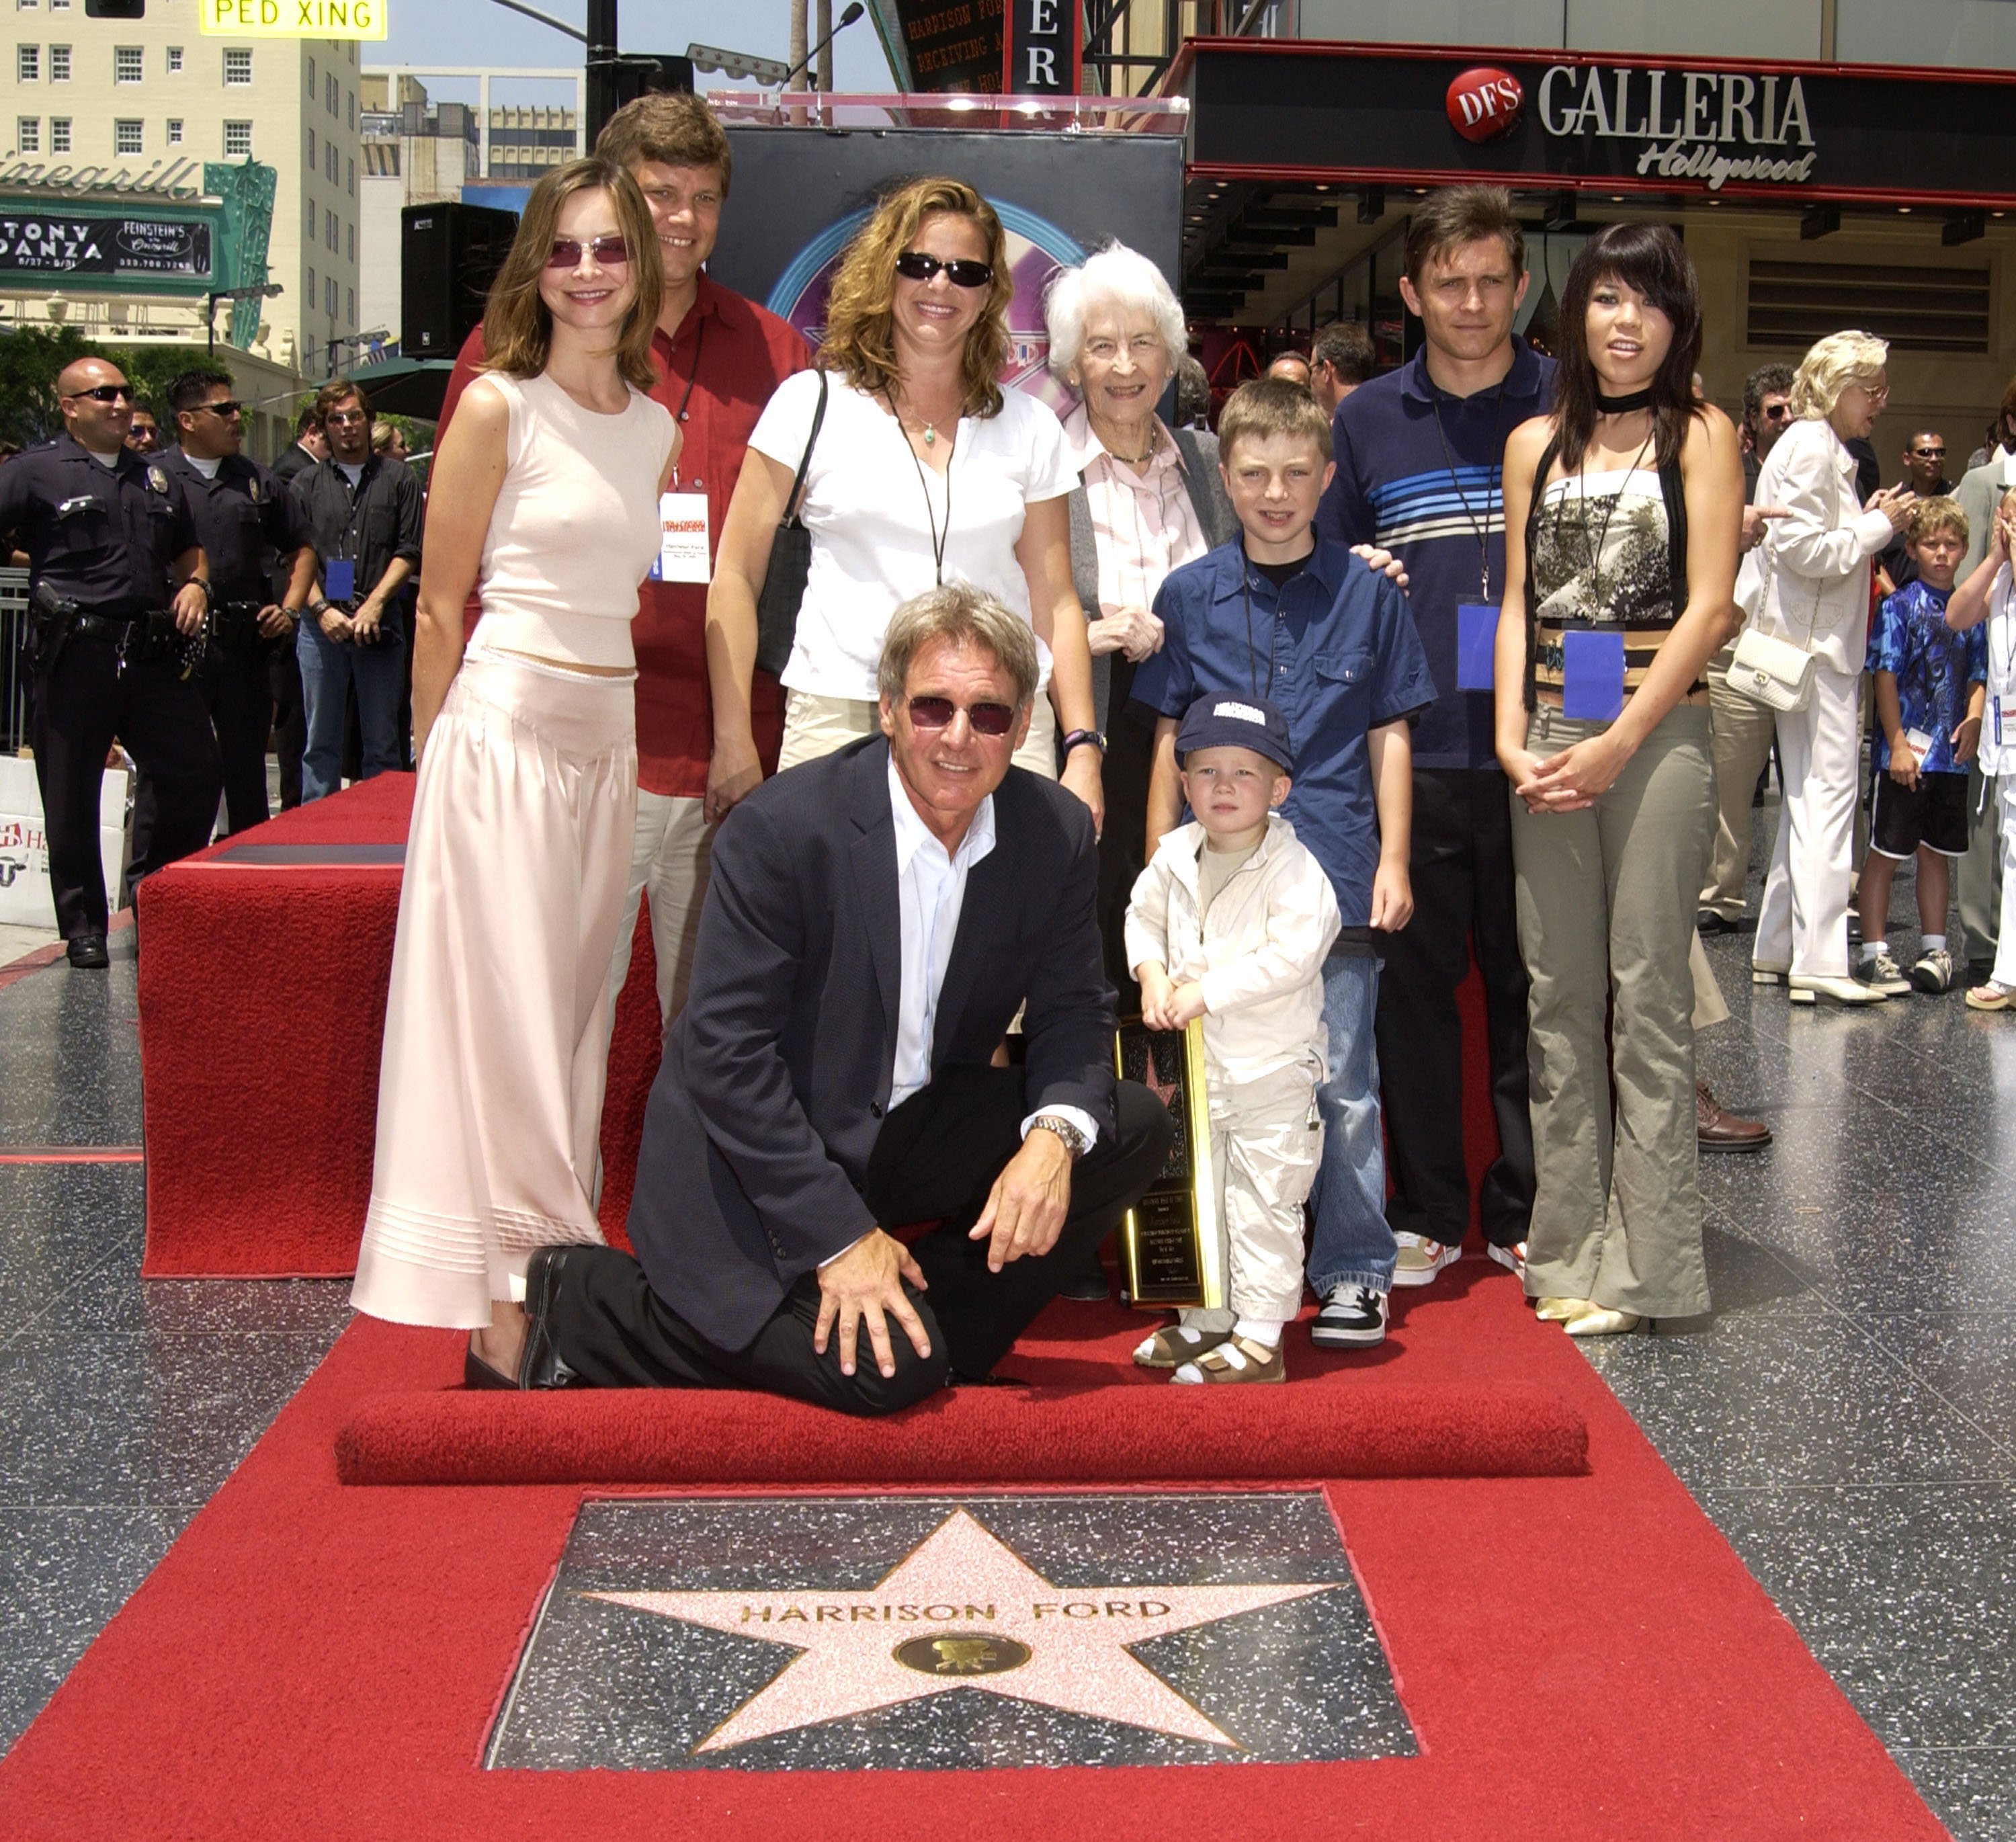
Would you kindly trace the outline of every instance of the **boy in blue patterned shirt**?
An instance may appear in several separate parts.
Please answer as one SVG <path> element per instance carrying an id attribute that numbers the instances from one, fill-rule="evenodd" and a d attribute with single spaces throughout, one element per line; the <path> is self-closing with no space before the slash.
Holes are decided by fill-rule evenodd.
<path id="1" fill-rule="evenodd" d="M 1946 625 L 1946 609 L 1969 536 L 1967 517 L 1954 498 L 1937 496 L 1918 502 L 1905 529 L 1906 545 L 1919 571 L 1917 579 L 1884 599 L 1871 630 L 1867 667 L 1874 675 L 1879 729 L 1872 749 L 1873 787 L 1870 841 L 1858 887 L 1864 941 L 1858 977 L 1890 995 L 1915 989 L 1934 995 L 1951 989 L 1954 970 L 1945 933 L 1949 901 L 1950 860 L 1964 855 L 1967 847 L 1967 769 L 1978 748 L 1985 697 L 1986 653 L 1981 627 L 1955 634 Z M 1916 853 L 1921 951 L 1907 978 L 1885 939 L 1895 865 Z"/>

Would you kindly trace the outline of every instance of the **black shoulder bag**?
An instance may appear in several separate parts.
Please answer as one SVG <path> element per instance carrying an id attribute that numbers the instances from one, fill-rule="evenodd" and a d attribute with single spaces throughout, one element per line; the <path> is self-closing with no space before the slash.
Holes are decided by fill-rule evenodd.
<path id="1" fill-rule="evenodd" d="M 791 655 L 798 616 L 807 585 L 811 559 L 812 534 L 803 524 L 801 516 L 805 479 L 827 406 L 828 378 L 823 369 L 819 372 L 819 397 L 806 445 L 787 502 L 785 515 L 775 531 L 763 586 L 758 605 L 758 636 L 754 663 L 758 668 L 773 675 L 781 674 Z"/>

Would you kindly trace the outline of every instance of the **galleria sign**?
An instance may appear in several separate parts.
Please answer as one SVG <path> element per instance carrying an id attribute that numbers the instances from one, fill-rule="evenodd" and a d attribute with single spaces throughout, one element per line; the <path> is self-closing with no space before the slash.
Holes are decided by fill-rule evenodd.
<path id="1" fill-rule="evenodd" d="M 1640 176 L 1701 180 L 1712 192 L 1732 180 L 1795 184 L 1810 179 L 1817 156 L 1801 77 L 1729 71 L 1671 71 L 1639 68 L 1557 65 L 1548 68 L 1539 86 L 1536 113 L 1545 132 L 1557 139 L 1587 136 L 1643 142 L 1635 168 Z"/>

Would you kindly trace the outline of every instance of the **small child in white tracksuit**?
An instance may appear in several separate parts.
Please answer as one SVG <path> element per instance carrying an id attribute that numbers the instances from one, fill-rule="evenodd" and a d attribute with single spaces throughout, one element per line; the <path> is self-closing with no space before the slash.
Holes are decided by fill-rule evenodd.
<path id="1" fill-rule="evenodd" d="M 1168 833 L 1132 890 L 1124 936 L 1129 962 L 1141 987 L 1143 1020 L 1151 1028 L 1176 1030 L 1202 1016 L 1207 1089 L 1230 1307 L 1189 1309 L 1136 1350 L 1136 1361 L 1186 1383 L 1280 1382 L 1285 1376 L 1280 1334 L 1299 1309 L 1303 1289 L 1303 1207 L 1316 1175 L 1323 1139 L 1315 1092 L 1327 1075 L 1322 966 L 1341 924 L 1330 879 L 1276 808 L 1289 794 L 1292 761 L 1287 721 L 1265 700 L 1211 694 L 1191 706 L 1175 739 L 1185 795 L 1195 819 Z"/>

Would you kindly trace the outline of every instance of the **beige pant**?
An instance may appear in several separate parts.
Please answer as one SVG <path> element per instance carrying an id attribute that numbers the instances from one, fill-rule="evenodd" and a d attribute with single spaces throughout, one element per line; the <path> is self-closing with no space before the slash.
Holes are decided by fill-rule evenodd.
<path id="1" fill-rule="evenodd" d="M 1726 679 L 1733 647 L 1717 653 L 1708 666 L 1718 816 L 1708 870 L 1697 905 L 1729 921 L 1738 920 L 1744 912 L 1755 788 L 1770 755 L 1773 731 L 1773 714 L 1764 707 L 1729 689 Z"/>
<path id="2" fill-rule="evenodd" d="M 358 1310 L 394 1322 L 466 1329 L 484 1326 L 540 1246 L 602 1242 L 595 1203 L 610 1026 L 611 954 L 633 837 L 636 772 L 634 678 L 587 676 L 472 648 L 452 682 L 419 769 L 397 924 L 382 1055 L 373 1185 L 351 1301 Z"/>
<path id="3" fill-rule="evenodd" d="M 1690 936 L 1715 814 L 1708 710 L 1683 704 L 1669 713 L 1589 809 L 1535 815 L 1513 797 L 1512 833 L 1520 943 L 1531 976 L 1529 1065 L 1537 1188 L 1526 1248 L 1528 1294 L 1593 1299 L 1600 1304 L 1656 1317 L 1696 1316 L 1708 1309 L 1697 1180 Z M 1600 729 L 1542 708 L 1530 720 L 1529 746 L 1543 758 Z"/>
<path id="4" fill-rule="evenodd" d="M 785 726 L 779 757 L 779 772 L 834 753 L 856 740 L 880 733 L 879 706 L 875 701 L 831 697 L 793 689 L 787 692 Z M 1034 700 L 1028 733 L 1013 757 L 1014 765 L 1049 779 L 1057 779 L 1055 717 L 1046 696 L 1039 693 Z"/>
<path id="5" fill-rule="evenodd" d="M 611 966 L 610 998 L 612 1010 L 630 969 L 640 896 L 647 891 L 656 967 L 656 991 L 663 1028 L 682 1010 L 689 984 L 700 911 L 706 888 L 714 827 L 705 818 L 703 799 L 655 794 L 639 789 L 628 881 Z"/>
<path id="6" fill-rule="evenodd" d="M 1222 1268 L 1228 1275 L 1227 1308 L 1188 1308 L 1179 1313 L 1181 1324 L 1205 1331 L 1228 1332 L 1239 1317 L 1285 1323 L 1299 1311 L 1304 1290 L 1303 1207 L 1314 1182 L 1323 1143 L 1323 1130 L 1314 1099 L 1322 1070 L 1314 1065 L 1290 1068 L 1251 1081 L 1236 1083 L 1215 1069 L 1207 1070 Z"/>
<path id="7" fill-rule="evenodd" d="M 1967 790 L 1969 826 L 1967 851 L 1957 865 L 1956 894 L 1967 962 L 1974 966 L 1998 959 L 2007 959 L 2012 944 L 2000 934 L 2001 913 L 2007 905 L 2003 890 L 2007 873 L 1999 822 L 1998 777 L 1982 775 L 1978 763 L 1969 768 Z M 2005 714 L 2005 723 L 2016 713 Z"/>

